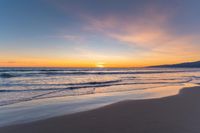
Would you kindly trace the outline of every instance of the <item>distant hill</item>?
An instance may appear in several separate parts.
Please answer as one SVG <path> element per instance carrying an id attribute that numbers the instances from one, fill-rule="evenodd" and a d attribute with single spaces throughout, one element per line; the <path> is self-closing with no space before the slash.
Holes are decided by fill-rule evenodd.
<path id="1" fill-rule="evenodd" d="M 177 64 L 163 65 L 155 66 L 151 66 L 149 67 L 162 68 L 200 68 L 200 61 L 195 61 L 197 62 L 189 62 Z"/>

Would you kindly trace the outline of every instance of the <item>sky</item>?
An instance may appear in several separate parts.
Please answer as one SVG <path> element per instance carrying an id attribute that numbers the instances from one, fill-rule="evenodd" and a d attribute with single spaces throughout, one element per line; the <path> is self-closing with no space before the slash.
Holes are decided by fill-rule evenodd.
<path id="1" fill-rule="evenodd" d="M 172 64 L 182 62 L 195 61 L 200 60 L 200 1 L 198 0 L 0 0 L 0 67 L 12 66 L 17 67 L 67 67 L 139 67 L 164 64 Z"/>

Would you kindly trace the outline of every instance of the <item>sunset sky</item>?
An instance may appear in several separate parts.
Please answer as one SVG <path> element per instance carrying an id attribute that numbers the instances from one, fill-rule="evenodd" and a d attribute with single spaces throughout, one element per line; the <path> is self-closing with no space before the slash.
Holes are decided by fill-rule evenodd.
<path id="1" fill-rule="evenodd" d="M 200 0 L 0 0 L 0 66 L 21 66 L 72 67 L 136 67 L 154 65 L 175 63 L 200 60 Z"/>

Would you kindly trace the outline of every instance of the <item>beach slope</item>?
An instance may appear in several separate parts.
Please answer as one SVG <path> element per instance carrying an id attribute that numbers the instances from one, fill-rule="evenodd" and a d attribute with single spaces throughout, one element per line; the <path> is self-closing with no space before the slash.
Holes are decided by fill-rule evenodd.
<path id="1" fill-rule="evenodd" d="M 194 87 L 192 88 L 185 88 L 180 91 L 179 95 L 156 99 L 145 100 L 125 101 L 114 104 L 101 108 L 95 110 L 78 113 L 70 115 L 62 116 L 30 123 L 10 126 L 0 128 L 0 133 L 200 133 L 200 87 Z"/>

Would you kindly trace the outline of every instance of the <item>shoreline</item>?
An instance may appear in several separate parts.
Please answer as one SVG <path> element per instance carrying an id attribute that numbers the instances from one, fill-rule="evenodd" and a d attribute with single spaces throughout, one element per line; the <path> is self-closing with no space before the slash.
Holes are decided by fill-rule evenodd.
<path id="1" fill-rule="evenodd" d="M 151 89 L 151 88 L 139 90 L 129 91 L 118 92 L 108 93 L 99 93 L 91 95 L 87 95 L 75 97 L 76 96 L 70 97 L 62 97 L 46 99 L 41 99 L 29 101 L 6 106 L 2 107 L 0 107 L 0 127 L 2 127 L 19 124 L 23 124 L 41 120 L 67 115 L 73 114 L 81 112 L 88 111 L 100 108 L 109 105 L 123 101 L 132 100 L 139 100 L 160 98 L 170 96 L 177 95 L 182 88 L 190 87 L 194 87 L 196 85 L 192 84 L 183 84 L 181 85 L 162 86 Z"/>
<path id="2" fill-rule="evenodd" d="M 162 98 L 155 99 L 139 100 L 132 100 L 124 101 L 105 106 L 100 108 L 88 111 L 56 117 L 23 124 L 14 125 L 2 127 L 0 129 L 0 133 L 27 133 L 25 132 L 34 133 L 40 133 L 44 132 L 49 133 L 64 132 L 79 133 L 84 132 L 107 133 L 118 133 L 124 132 L 131 133 L 133 132 L 142 133 L 146 132 L 151 133 L 159 132 L 166 133 L 185 133 L 183 132 L 197 133 L 200 129 L 200 115 L 199 117 L 200 109 L 200 103 L 197 102 L 200 100 L 200 87 L 193 87 L 191 88 L 185 88 L 181 89 L 178 95 L 170 96 Z"/>

